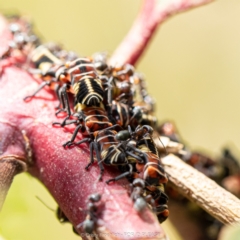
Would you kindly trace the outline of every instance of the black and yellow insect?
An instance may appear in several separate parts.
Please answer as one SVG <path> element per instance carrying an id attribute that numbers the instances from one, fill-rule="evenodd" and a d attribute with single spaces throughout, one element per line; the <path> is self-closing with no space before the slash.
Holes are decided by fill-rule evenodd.
<path id="1" fill-rule="evenodd" d="M 157 214 L 159 221 L 162 222 L 167 218 L 169 213 L 167 205 L 168 198 L 164 191 L 164 184 L 167 183 L 168 179 L 164 170 L 162 166 L 158 151 L 151 136 L 153 131 L 151 127 L 147 125 L 136 127 L 134 133 L 129 126 L 129 130 L 124 130 L 119 132 L 115 137 L 120 141 L 125 142 L 126 146 L 126 150 L 130 153 L 127 158 L 132 167 L 124 172 L 124 173 L 114 178 L 107 181 L 107 183 L 118 180 L 125 177 L 130 177 L 133 179 L 139 178 L 143 180 L 145 184 L 145 195 L 151 195 L 154 201 L 155 206 L 155 210 Z"/>
<path id="2" fill-rule="evenodd" d="M 64 62 L 55 56 L 48 48 L 44 46 L 40 46 L 32 53 L 32 57 L 31 59 L 34 64 L 36 69 L 31 70 L 32 73 L 37 73 L 43 81 L 43 82 L 33 94 L 29 96 L 25 97 L 24 101 L 30 99 L 34 96 L 44 87 L 47 85 L 52 89 L 55 90 L 60 101 L 59 110 L 55 113 L 57 114 L 61 112 L 67 112 L 67 117 L 63 122 L 62 126 L 64 126 L 65 121 L 70 118 L 71 114 L 71 110 L 68 93 L 72 93 L 74 97 L 74 107 L 79 109 L 78 103 L 82 105 L 82 108 L 87 107 L 95 106 L 99 107 L 102 103 L 103 100 L 104 90 L 102 85 L 102 81 L 98 78 L 98 75 L 94 65 L 89 58 L 78 58 L 72 61 Z"/>

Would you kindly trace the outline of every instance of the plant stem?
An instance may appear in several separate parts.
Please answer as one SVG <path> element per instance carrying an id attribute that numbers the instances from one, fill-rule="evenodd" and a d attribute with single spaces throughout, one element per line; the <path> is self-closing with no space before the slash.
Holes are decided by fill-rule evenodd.
<path id="1" fill-rule="evenodd" d="M 25 171 L 27 170 L 27 165 L 22 158 L 13 155 L 9 155 L 9 156 L 0 157 L 0 211 L 1 209 L 3 204 L 14 177 L 15 175 Z"/>
<path id="2" fill-rule="evenodd" d="M 169 176 L 169 182 L 172 186 L 175 189 L 188 199 L 194 202 L 205 210 L 216 219 L 225 224 L 240 224 L 240 200 L 229 192 L 222 188 L 218 184 L 187 164 L 177 157 L 173 155 L 168 155 L 162 159 L 163 166 L 166 172 Z"/>
<path id="3" fill-rule="evenodd" d="M 178 13 L 184 12 L 193 8 L 212 2 L 214 0 L 144 0 L 141 11 L 136 19 L 127 35 L 120 44 L 115 51 L 109 61 L 109 64 L 115 66 L 122 65 L 125 63 L 127 63 L 135 65 L 140 58 L 143 54 L 158 27 L 166 20 L 172 16 Z"/>

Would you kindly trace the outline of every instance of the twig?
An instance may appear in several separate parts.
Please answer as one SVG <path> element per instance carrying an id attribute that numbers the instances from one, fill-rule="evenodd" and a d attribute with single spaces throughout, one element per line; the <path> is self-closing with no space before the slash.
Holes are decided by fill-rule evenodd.
<path id="1" fill-rule="evenodd" d="M 220 221 L 225 224 L 240 224 L 240 200 L 236 197 L 230 193 L 225 190 L 216 183 L 201 173 L 185 163 L 180 159 L 173 155 L 168 155 L 162 159 L 166 172 L 169 176 L 169 181 L 173 188 L 174 188 L 181 193 L 187 198 L 197 204 L 205 210 L 212 216 Z"/>
<path id="2" fill-rule="evenodd" d="M 127 35 L 122 42 L 115 51 L 112 56 L 109 62 L 112 65 L 121 65 L 125 63 L 136 64 L 137 61 L 142 55 L 148 44 L 152 38 L 155 31 L 163 22 L 173 15 L 182 12 L 186 11 L 192 8 L 197 7 L 211 2 L 214 0 L 145 0 L 143 4 L 142 8 L 132 27 Z"/>
<path id="3" fill-rule="evenodd" d="M 27 170 L 27 166 L 25 162 L 23 160 L 25 159 L 22 159 L 17 156 L 11 155 L 13 156 L 8 156 L 0 157 L 0 211 L 6 197 L 8 191 L 11 185 L 13 179 L 15 175 L 22 172 Z"/>

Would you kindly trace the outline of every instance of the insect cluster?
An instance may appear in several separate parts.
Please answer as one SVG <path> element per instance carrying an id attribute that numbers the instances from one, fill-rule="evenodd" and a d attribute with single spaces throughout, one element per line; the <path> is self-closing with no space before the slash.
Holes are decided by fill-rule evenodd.
<path id="1" fill-rule="evenodd" d="M 104 164 L 111 166 L 118 166 L 122 173 L 115 178 L 106 181 L 107 184 L 114 181 L 127 177 L 131 183 L 131 198 L 137 211 L 141 211 L 148 206 L 156 213 L 161 223 L 168 217 L 168 209 L 167 204 L 168 198 L 164 192 L 164 185 L 167 181 L 167 177 L 161 164 L 160 154 L 153 139 L 153 128 L 156 124 L 156 119 L 153 114 L 153 103 L 144 86 L 144 80 L 139 74 L 135 73 L 134 67 L 127 64 L 121 67 L 112 67 L 107 65 L 105 56 L 101 54 L 97 54 L 91 58 L 77 58 L 70 61 L 68 53 L 62 60 L 56 55 L 52 49 L 45 45 L 39 45 L 32 53 L 31 61 L 34 65 L 33 71 L 39 75 L 43 82 L 39 87 L 32 95 L 25 98 L 25 102 L 33 97 L 46 85 L 54 89 L 59 100 L 59 104 L 57 107 L 56 116 L 60 113 L 65 113 L 67 117 L 61 122 L 54 122 L 53 125 L 58 125 L 62 127 L 72 124 L 76 127 L 70 140 L 63 144 L 64 147 L 68 147 L 81 144 L 85 142 L 89 144 L 90 154 L 90 162 L 85 169 L 89 169 L 96 159 L 100 169 L 99 180 L 101 180 L 104 172 Z M 96 217 L 89 217 L 83 225 L 85 231 L 89 233 L 93 231 Z M 76 143 L 75 139 L 79 132 L 82 133 L 83 139 Z M 88 217 L 93 215 L 95 207 L 89 209 Z M 139 91 L 140 101 L 135 101 L 135 96 Z M 87 223 L 92 222 L 92 228 Z"/>
<path id="2" fill-rule="evenodd" d="M 68 125 L 73 125 L 75 129 L 70 140 L 64 143 L 63 147 L 67 148 L 85 143 L 89 143 L 90 155 L 90 161 L 86 166 L 87 170 L 96 160 L 100 169 L 99 180 L 102 180 L 104 172 L 104 164 L 112 166 L 114 170 L 118 167 L 121 172 L 119 176 L 107 180 L 106 184 L 126 177 L 130 182 L 130 196 L 137 212 L 141 212 L 147 207 L 155 212 L 160 222 L 165 221 L 169 214 L 167 203 L 169 198 L 165 193 L 164 189 L 168 179 L 161 163 L 161 154 L 166 154 L 166 149 L 162 147 L 159 137 L 153 130 L 157 125 L 157 121 L 154 115 L 154 102 L 146 89 L 146 84 L 142 75 L 136 71 L 132 65 L 128 64 L 121 66 L 108 66 L 106 53 L 97 53 L 90 57 L 79 57 L 76 53 L 63 50 L 59 45 L 52 43 L 41 45 L 39 39 L 32 33 L 30 25 L 17 17 L 10 25 L 12 39 L 8 48 L 2 56 L 2 62 L 6 59 L 13 59 L 15 64 L 24 68 L 41 79 L 41 83 L 35 92 L 23 99 L 27 102 L 33 100 L 40 90 L 47 86 L 55 92 L 59 103 L 56 107 L 56 115 L 65 114 L 64 121 L 54 122 L 52 126 L 64 127 Z M 97 193 L 89 196 L 87 210 L 88 214 L 85 221 L 78 226 L 83 228 L 86 233 L 93 233 L 97 217 L 97 207 L 102 197 Z M 84 137 L 79 141 L 75 141 L 79 132 Z M 68 221 L 66 216 L 64 222 Z"/>
<path id="3" fill-rule="evenodd" d="M 14 64 L 23 68 L 42 81 L 39 86 L 31 95 L 24 97 L 25 102 L 31 101 L 44 87 L 48 87 L 54 91 L 58 100 L 56 108 L 56 115 L 64 116 L 63 121 L 53 122 L 53 126 L 59 126 L 63 128 L 69 125 L 73 126 L 74 130 L 71 138 L 62 145 L 65 149 L 85 143 L 89 144 L 90 156 L 90 161 L 86 166 L 87 171 L 96 161 L 100 170 L 98 180 L 102 180 L 104 173 L 104 165 L 111 166 L 114 172 L 118 168 L 121 173 L 117 177 L 107 180 L 106 184 L 125 178 L 129 179 L 130 197 L 137 212 L 141 212 L 146 208 L 150 208 L 157 216 L 160 222 L 165 221 L 169 215 L 168 204 L 168 197 L 165 192 L 165 185 L 168 180 L 161 163 L 161 157 L 169 153 L 176 154 L 189 164 L 220 184 L 223 179 L 229 176 L 239 174 L 239 162 L 233 158 L 230 153 L 226 150 L 223 160 L 218 163 L 200 153 L 192 152 L 185 145 L 172 123 L 168 122 L 158 125 L 154 112 L 155 105 L 154 101 L 147 91 L 145 80 L 141 74 L 135 71 L 134 66 L 127 64 L 120 66 L 109 66 L 106 53 L 97 53 L 89 57 L 80 57 L 75 52 L 63 50 L 59 45 L 53 43 L 41 44 L 39 39 L 32 31 L 31 24 L 18 17 L 10 19 L 9 29 L 13 35 L 8 47 L 1 57 L 1 68 L 7 63 Z M 95 230 L 98 214 L 98 207 L 101 203 L 101 194 L 93 193 L 88 198 L 86 209 L 86 220 L 76 227 L 81 228 L 87 233 L 91 233 Z M 57 215 L 61 223 L 69 221 L 59 207 Z M 179 194 L 173 193 L 170 189 L 169 193 L 171 198 L 181 198 Z M 216 221 L 210 219 L 214 228 Z M 79 135 L 83 137 L 77 141 Z"/>

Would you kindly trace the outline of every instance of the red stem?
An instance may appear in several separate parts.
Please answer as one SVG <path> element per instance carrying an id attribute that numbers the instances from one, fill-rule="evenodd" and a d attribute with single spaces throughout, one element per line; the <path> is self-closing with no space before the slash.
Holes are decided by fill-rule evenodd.
<path id="1" fill-rule="evenodd" d="M 124 181 L 107 185 L 104 181 L 119 174 L 117 170 L 113 168 L 106 168 L 103 181 L 97 182 L 100 170 L 96 164 L 88 171 L 84 170 L 89 158 L 88 146 L 75 147 L 71 149 L 63 149 L 62 144 L 70 139 L 70 129 L 55 128 L 51 125 L 53 121 L 61 121 L 61 119 L 55 117 L 55 107 L 57 102 L 51 91 L 43 90 L 31 102 L 24 102 L 23 98 L 33 92 L 39 86 L 32 76 L 23 70 L 10 65 L 15 61 L 8 59 L 0 62 L 2 66 L 2 74 L 0 80 L 0 113 L 1 133 L 0 157 L 11 154 L 17 154 L 26 157 L 30 155 L 28 151 L 32 151 L 33 160 L 33 164 L 29 164 L 28 171 L 42 182 L 53 196 L 66 215 L 75 227 L 79 224 L 83 222 L 86 216 L 86 200 L 89 195 L 97 192 L 102 194 L 102 199 L 97 224 L 97 233 L 102 234 L 99 239 L 156 239 L 156 235 L 161 239 L 166 239 L 163 231 L 156 218 L 148 208 L 140 214 L 133 209 L 133 204 L 129 197 L 127 192 L 129 183 Z M 7 43 L 6 39 L 9 34 L 6 30 L 6 22 L 0 16 L 0 47 L 0 54 L 6 49 Z M 20 136 L 24 130 L 26 135 L 20 140 Z M 30 148 L 26 148 L 26 140 L 29 140 Z M 83 233 L 82 227 L 77 232 Z M 148 233 L 153 234 L 149 237 Z M 87 237 L 83 235 L 84 240 Z M 78 138 L 81 138 L 80 133 Z"/>
<path id="2" fill-rule="evenodd" d="M 144 0 L 142 8 L 138 16 L 132 26 L 129 32 L 115 51 L 110 59 L 109 63 L 114 66 L 122 65 L 128 63 L 135 65 L 136 63 L 143 54 L 154 34 L 156 29 L 166 20 L 171 16 L 178 13 L 183 12 L 190 9 L 214 1 L 212 0 L 150 0 Z"/>
<path id="3" fill-rule="evenodd" d="M 87 147 L 75 148 L 66 150 L 61 147 L 62 143 L 68 140 L 70 136 L 67 131 L 59 128 L 53 128 L 51 122 L 60 120 L 54 116 L 56 101 L 52 94 L 44 90 L 38 95 L 42 97 L 36 98 L 27 103 L 22 100 L 25 96 L 30 94 L 37 88 L 37 84 L 29 74 L 15 67 L 11 66 L 17 59 L 10 59 L 0 61 L 0 71 L 2 74 L 0 81 L 0 122 L 8 131 L 3 130 L 1 133 L 1 153 L 0 157 L 17 153 L 21 157 L 26 157 L 30 154 L 23 148 L 26 144 L 24 139 L 19 141 L 12 141 L 17 138 L 12 137 L 15 133 L 20 136 L 23 130 L 24 130 L 32 148 L 34 164 L 29 166 L 29 172 L 43 182 L 72 223 L 76 226 L 84 220 L 86 215 L 81 209 L 86 209 L 86 200 L 89 194 L 97 192 L 102 193 L 102 205 L 97 224 L 97 233 L 106 233 L 99 238 L 104 239 L 156 239 L 156 233 L 159 239 L 165 239 L 165 235 L 153 214 L 148 209 L 141 214 L 139 214 L 133 209 L 133 205 L 127 193 L 128 183 L 125 181 L 109 185 L 104 184 L 106 180 L 120 173 L 117 172 L 113 173 L 113 169 L 106 169 L 103 182 L 95 182 L 99 175 L 99 169 L 96 165 L 87 173 L 84 168 L 88 163 L 89 153 Z M 128 63 L 135 64 L 144 51 L 157 27 L 161 23 L 170 16 L 176 13 L 187 10 L 190 8 L 204 4 L 213 0 L 171 0 L 167 1 L 145 0 L 143 7 L 131 30 L 123 42 L 115 52 L 110 60 L 111 65 L 120 65 L 124 63 Z M 11 35 L 8 31 L 6 21 L 0 17 L 0 56 L 6 48 Z M 82 233 L 82 229 L 78 229 L 78 233 Z M 146 233 L 153 234 L 150 238 Z"/>

